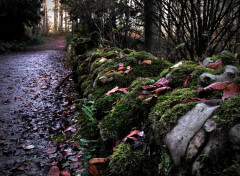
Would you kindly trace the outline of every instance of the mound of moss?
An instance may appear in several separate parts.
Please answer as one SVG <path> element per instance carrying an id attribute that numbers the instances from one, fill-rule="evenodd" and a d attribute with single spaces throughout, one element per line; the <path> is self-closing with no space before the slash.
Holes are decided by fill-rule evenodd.
<path id="1" fill-rule="evenodd" d="M 129 144 L 123 143 L 121 143 L 118 147 L 114 153 L 111 157 L 109 165 L 110 169 L 110 175 L 126 176 L 141 175 L 142 173 L 142 163 L 144 160 L 144 154 L 142 151 L 138 150 L 132 150 Z"/>

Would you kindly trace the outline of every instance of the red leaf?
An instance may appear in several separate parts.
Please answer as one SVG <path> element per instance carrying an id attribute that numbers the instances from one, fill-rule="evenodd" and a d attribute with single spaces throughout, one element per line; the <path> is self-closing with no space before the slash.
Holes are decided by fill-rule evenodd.
<path id="1" fill-rule="evenodd" d="M 125 67 L 120 67 L 119 66 L 118 71 L 121 71 L 125 69 Z"/>
<path id="2" fill-rule="evenodd" d="M 93 176 L 97 176 L 99 173 L 97 166 L 93 165 L 90 165 L 88 168 L 88 172 Z"/>
<path id="3" fill-rule="evenodd" d="M 121 91 L 127 94 L 128 93 L 127 90 L 129 88 L 120 88 L 120 90 L 118 86 L 116 86 L 116 87 L 106 93 L 106 95 L 109 95 L 116 92 L 117 91 Z"/>
<path id="4" fill-rule="evenodd" d="M 216 70 L 222 68 L 222 61 L 223 60 L 219 59 L 214 63 L 210 63 L 209 66 L 209 68 Z"/>
<path id="5" fill-rule="evenodd" d="M 121 91 L 125 93 L 125 94 L 129 93 L 127 91 L 128 88 L 120 88 L 122 89 L 118 89 L 118 91 Z"/>
<path id="6" fill-rule="evenodd" d="M 148 96 L 153 94 L 155 92 L 151 91 L 143 91 L 139 96 L 138 98 L 141 99 L 146 98 Z"/>
<path id="7" fill-rule="evenodd" d="M 183 104 L 187 104 L 191 102 L 198 101 L 205 101 L 205 98 L 201 99 L 202 98 L 189 98 L 183 102 L 185 103 Z"/>
<path id="8" fill-rule="evenodd" d="M 157 86 L 153 85 L 146 85 L 141 87 L 143 88 L 141 89 L 148 90 L 153 90 L 157 88 Z"/>
<path id="9" fill-rule="evenodd" d="M 198 61 L 198 65 L 203 66 L 202 62 L 200 61 Z"/>
<path id="10" fill-rule="evenodd" d="M 157 96 L 153 96 L 149 98 L 147 98 L 144 102 L 145 104 L 149 104 L 156 103 L 158 99 L 158 97 Z"/>
<path id="11" fill-rule="evenodd" d="M 154 85 L 158 86 L 162 85 L 161 86 L 167 87 L 169 83 L 169 80 L 165 78 L 161 78 L 161 79 L 157 81 Z"/>
<path id="12" fill-rule="evenodd" d="M 134 139 L 133 138 L 132 136 L 137 134 L 141 132 L 138 130 L 134 130 L 132 131 L 122 140 L 125 141 L 129 138 L 132 139 L 130 138 Z"/>
<path id="13" fill-rule="evenodd" d="M 105 158 L 93 158 L 89 160 L 89 164 L 94 164 L 101 163 L 105 163 L 110 159 L 107 157 Z"/>
<path id="14" fill-rule="evenodd" d="M 162 88 L 158 88 L 152 92 L 155 92 L 153 93 L 159 94 L 160 92 L 164 92 L 166 90 L 172 89 L 169 87 L 160 87 Z"/>
<path id="15" fill-rule="evenodd" d="M 222 99 L 224 100 L 224 99 L 232 97 L 240 93 L 240 84 L 230 84 L 230 86 L 229 84 L 225 90 L 224 90 Z"/>
<path id="16" fill-rule="evenodd" d="M 71 176 L 71 175 L 68 170 L 64 169 L 66 170 L 61 171 L 61 175 L 64 176 Z"/>
<path id="17" fill-rule="evenodd" d="M 111 74 L 109 73 L 118 72 L 115 70 L 111 70 L 107 72 L 103 75 Z"/>
<path id="18" fill-rule="evenodd" d="M 116 87 L 106 93 L 106 95 L 109 95 L 116 92 L 119 88 L 117 85 Z"/>
<path id="19" fill-rule="evenodd" d="M 11 86 L 10 86 L 6 89 L 10 89 L 8 90 L 15 89 Z"/>
<path id="20" fill-rule="evenodd" d="M 121 142 L 120 140 L 117 140 L 115 144 L 115 147 L 113 147 L 113 152 L 115 152 L 115 150 L 116 150 L 118 146 Z"/>
<path id="21" fill-rule="evenodd" d="M 183 86 L 186 87 L 187 86 L 190 79 L 190 75 L 189 74 L 184 82 Z"/>
<path id="22" fill-rule="evenodd" d="M 152 61 L 150 60 L 145 60 L 141 62 L 140 60 L 139 63 L 140 64 L 145 65 L 146 64 L 151 65 L 152 63 Z"/>
<path id="23" fill-rule="evenodd" d="M 58 167 L 56 166 L 52 166 L 54 167 L 51 167 L 49 171 L 47 176 L 59 176 L 60 175 L 60 171 Z"/>
<path id="24" fill-rule="evenodd" d="M 204 88 L 199 88 L 198 90 L 199 92 L 203 90 L 221 90 L 226 88 L 232 81 L 227 81 L 223 82 L 218 82 L 211 84 L 208 86 Z"/>
<path id="25" fill-rule="evenodd" d="M 129 74 L 132 69 L 129 69 L 124 72 L 124 73 L 128 74 L 128 72 Z"/>

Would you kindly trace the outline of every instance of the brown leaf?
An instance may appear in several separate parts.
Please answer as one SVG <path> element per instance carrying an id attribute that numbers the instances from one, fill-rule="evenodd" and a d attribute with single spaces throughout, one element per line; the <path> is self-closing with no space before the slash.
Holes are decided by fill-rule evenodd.
<path id="1" fill-rule="evenodd" d="M 107 75 L 114 72 L 118 72 L 115 70 L 111 70 L 107 72 L 103 75 Z"/>
<path id="2" fill-rule="evenodd" d="M 213 99 L 209 100 L 205 100 L 202 102 L 210 106 L 215 106 L 219 105 L 224 101 L 221 99 Z"/>
<path id="3" fill-rule="evenodd" d="M 202 62 L 200 61 L 198 61 L 198 65 L 203 66 Z"/>
<path id="4" fill-rule="evenodd" d="M 6 89 L 10 89 L 8 90 L 15 89 L 11 86 L 10 86 Z"/>
<path id="5" fill-rule="evenodd" d="M 106 95 L 109 95 L 116 92 L 119 88 L 117 85 L 116 87 L 106 93 Z"/>
<path id="6" fill-rule="evenodd" d="M 121 71 L 125 69 L 125 67 L 120 67 L 119 66 L 118 71 Z"/>
<path id="7" fill-rule="evenodd" d="M 93 165 L 90 165 L 88 168 L 88 172 L 93 176 L 97 176 L 99 173 L 97 166 Z"/>
<path id="8" fill-rule="evenodd" d="M 60 175 L 60 171 L 58 167 L 56 166 L 52 166 L 54 167 L 51 167 L 49 171 L 47 176 L 59 176 Z"/>
<path id="9" fill-rule="evenodd" d="M 205 98 L 201 99 L 202 98 L 189 98 L 183 102 L 185 103 L 183 104 L 189 104 L 187 103 L 198 101 L 205 101 Z"/>
<path id="10" fill-rule="evenodd" d="M 190 80 L 190 76 L 192 75 L 188 75 L 185 81 L 184 82 L 183 86 L 186 87 L 188 84 Z"/>
<path id="11" fill-rule="evenodd" d="M 124 72 L 124 73 L 129 74 L 132 69 L 129 69 Z"/>
<path id="12" fill-rule="evenodd" d="M 230 84 L 231 85 L 228 85 L 226 89 L 224 89 L 222 100 L 223 98 L 223 100 L 234 96 L 239 94 L 240 92 L 240 84 Z"/>
<path id="13" fill-rule="evenodd" d="M 168 87 L 169 81 L 169 80 L 165 78 L 162 78 L 158 80 L 154 85 L 161 87 L 160 86 Z"/>
<path id="14" fill-rule="evenodd" d="M 71 176 L 71 175 L 67 169 L 65 168 L 66 169 L 60 172 L 62 176 Z"/>
<path id="15" fill-rule="evenodd" d="M 149 98 L 148 98 L 143 102 L 146 104 L 152 104 L 157 102 L 158 98 L 157 96 L 153 96 Z"/>
<path id="16" fill-rule="evenodd" d="M 222 68 L 222 61 L 223 60 L 219 59 L 214 63 L 210 63 L 209 66 L 209 68 L 216 70 Z"/>
<path id="17" fill-rule="evenodd" d="M 142 61 L 139 61 L 139 64 L 144 65 L 149 64 L 147 65 L 151 65 L 152 64 L 152 60 L 143 60 L 145 61 L 140 62 Z"/>
<path id="18" fill-rule="evenodd" d="M 93 158 L 89 160 L 89 164 L 94 164 L 101 163 L 105 163 L 110 159 L 107 157 L 105 158 Z"/>
<path id="19" fill-rule="evenodd" d="M 199 93 L 200 92 L 204 90 L 221 90 L 226 88 L 232 81 L 227 81 L 223 82 L 218 82 L 211 84 L 208 86 L 204 88 L 198 88 Z"/>
<path id="20" fill-rule="evenodd" d="M 128 138 L 133 139 L 135 138 L 131 137 L 141 132 L 138 130 L 134 130 L 130 132 L 123 140 L 124 141 L 126 141 Z"/>
<path id="21" fill-rule="evenodd" d="M 157 88 L 157 89 L 153 91 L 154 93 L 158 94 L 165 91 L 166 90 L 172 89 L 169 87 L 159 87 L 161 88 Z"/>
<path id="22" fill-rule="evenodd" d="M 153 90 L 157 88 L 157 86 L 153 85 L 146 85 L 141 87 L 143 88 L 141 89 L 148 90 Z"/>
<path id="23" fill-rule="evenodd" d="M 48 148 L 46 151 L 46 153 L 51 154 L 55 153 L 57 151 L 57 147 L 51 147 L 53 148 Z"/>

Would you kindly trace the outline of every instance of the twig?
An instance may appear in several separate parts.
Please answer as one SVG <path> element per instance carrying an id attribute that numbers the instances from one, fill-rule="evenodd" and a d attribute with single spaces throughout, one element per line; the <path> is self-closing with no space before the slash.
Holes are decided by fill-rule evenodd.
<path id="1" fill-rule="evenodd" d="M 55 89 L 58 90 L 65 82 L 71 75 L 73 75 L 74 72 L 72 72 L 66 76 Z"/>

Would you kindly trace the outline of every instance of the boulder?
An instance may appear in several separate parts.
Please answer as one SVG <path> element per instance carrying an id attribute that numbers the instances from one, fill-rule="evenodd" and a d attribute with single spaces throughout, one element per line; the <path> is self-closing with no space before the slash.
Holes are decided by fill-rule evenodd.
<path id="1" fill-rule="evenodd" d="M 228 66 L 227 64 L 226 69 L 224 73 L 219 75 L 215 75 L 208 73 L 204 73 L 201 75 L 200 75 L 199 79 L 199 83 L 200 85 L 207 84 L 214 82 L 220 82 L 229 81 L 233 81 L 235 77 L 236 78 L 239 74 L 239 71 L 237 67 L 229 65 Z"/>
<path id="2" fill-rule="evenodd" d="M 175 165 L 180 165 L 181 163 L 181 158 L 184 157 L 189 142 L 202 127 L 206 121 L 219 106 L 214 106 L 212 107 L 207 105 L 203 103 L 199 103 L 201 104 L 197 104 L 195 108 L 194 108 L 185 115 L 178 120 L 178 125 L 173 128 L 165 137 L 164 142 L 168 148 L 170 152 L 172 159 L 173 160 Z"/>
<path id="3" fill-rule="evenodd" d="M 229 131 L 228 135 L 229 139 L 233 144 L 238 145 L 240 144 L 240 124 L 236 124 L 236 125 L 232 127 Z"/>

